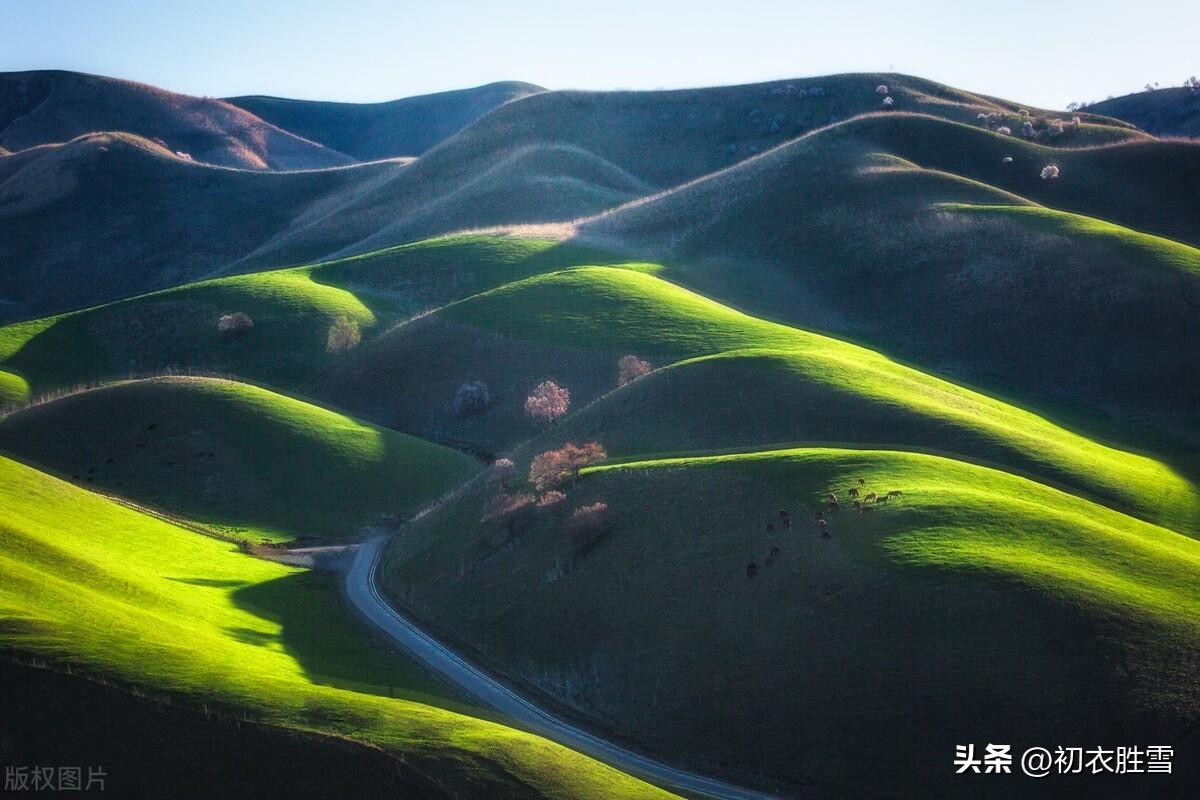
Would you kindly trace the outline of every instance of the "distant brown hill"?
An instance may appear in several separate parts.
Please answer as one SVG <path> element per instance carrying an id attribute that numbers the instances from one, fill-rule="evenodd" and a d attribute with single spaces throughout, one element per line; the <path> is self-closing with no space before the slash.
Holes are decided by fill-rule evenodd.
<path id="1" fill-rule="evenodd" d="M 65 142 L 97 131 L 126 131 L 154 141 L 174 153 L 182 153 L 194 160 L 225 166 L 262 170 L 283 170 L 335 166 L 352 162 L 351 158 L 279 128 L 225 101 L 177 94 L 140 83 L 65 71 L 31 71 L 0 74 L 0 146 L 14 152 L 39 145 Z"/>

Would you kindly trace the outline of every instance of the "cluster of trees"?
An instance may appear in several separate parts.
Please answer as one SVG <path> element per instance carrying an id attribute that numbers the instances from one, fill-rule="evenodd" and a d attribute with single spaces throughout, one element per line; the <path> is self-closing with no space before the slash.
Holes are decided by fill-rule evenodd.
<path id="1" fill-rule="evenodd" d="M 480 522 L 492 528 L 487 540 L 496 547 L 512 538 L 533 522 L 538 513 L 556 513 L 566 501 L 565 489 L 576 479 L 583 468 L 607 458 L 606 450 L 595 441 L 582 444 L 568 443 L 560 448 L 543 452 L 532 460 L 527 481 L 532 490 L 513 491 L 512 487 L 517 474 L 514 462 L 508 458 L 500 458 L 493 464 L 491 479 L 497 489 L 485 507 Z M 576 508 L 567 521 L 565 528 L 575 553 L 592 544 L 608 529 L 607 504 L 600 502 Z"/>

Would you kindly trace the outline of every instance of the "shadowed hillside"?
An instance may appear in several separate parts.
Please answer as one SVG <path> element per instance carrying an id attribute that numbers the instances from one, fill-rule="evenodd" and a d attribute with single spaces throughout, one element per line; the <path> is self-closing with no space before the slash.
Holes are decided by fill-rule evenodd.
<path id="1" fill-rule="evenodd" d="M 930 456 L 895 452 L 804 449 L 709 458 L 653 460 L 598 468 L 569 489 L 560 508 L 541 511 L 504 546 L 491 546 L 476 503 L 459 502 L 422 519 L 393 541 L 384 569 L 391 595 L 512 676 L 636 739 L 679 752 L 699 766 L 778 778 L 848 796 L 961 797 L 962 787 L 947 765 L 957 743 L 980 737 L 1012 744 L 1014 752 L 1043 741 L 1172 741 L 1176 748 L 1177 773 L 1154 787 L 1161 796 L 1186 797 L 1197 768 L 1182 757 L 1200 751 L 1197 738 L 1200 600 L 1193 577 L 1200 564 L 1200 543 L 1011 475 Z M 844 493 L 862 478 L 864 491 L 904 493 L 868 513 L 826 510 L 825 538 L 813 514 L 829 491 Z M 583 546 L 564 524 L 566 510 L 599 501 L 608 506 L 608 528 Z M 1125 797 L 1127 786 L 1069 776 L 1021 789 L 1049 798 L 1086 786 L 1092 796 Z M 971 795 L 1011 797 L 1009 785 L 976 781 Z M 781 524 L 780 508 L 791 513 L 790 528 Z"/>
<path id="2" fill-rule="evenodd" d="M 407 171 L 327 216 L 302 221 L 306 227 L 253 253 L 247 264 L 296 261 L 295 253 L 354 252 L 472 226 L 561 221 L 601 211 L 621 201 L 621 194 L 645 195 L 735 164 L 814 129 L 881 108 L 877 86 L 886 82 L 896 110 L 919 111 L 955 121 L 975 122 L 980 113 L 997 113 L 1019 128 L 1016 104 L 979 96 L 917 78 L 891 74 L 852 74 L 739 86 L 670 91 L 542 92 L 505 104 L 428 152 Z M 1101 117 L 1088 117 L 1084 124 L 1063 134 L 1054 144 L 1069 147 L 1149 137 L 1122 123 Z M 542 166 L 554 159 L 557 169 L 543 173 Z M 530 208 L 524 201 L 531 193 L 538 203 Z M 623 176 L 617 185 L 602 176 Z"/>
<path id="3" fill-rule="evenodd" d="M 1136 93 L 1095 103 L 1087 107 L 1087 111 L 1123 120 L 1155 135 L 1164 137 L 1177 136 L 1200 138 L 1200 93 L 1184 87 L 1174 87 Z"/>
<path id="4" fill-rule="evenodd" d="M 353 168 L 289 173 L 259 173 L 211 167 L 184 160 L 149 140 L 121 133 L 87 135 L 66 144 L 38 147 L 5 157 L 0 163 L 0 265 L 0 320 L 80 307 L 194 280 L 230 263 L 292 225 L 296 217 L 403 167 L 395 163 L 378 163 Z"/>
<path id="5" fill-rule="evenodd" d="M 485 114 L 509 101 L 546 90 L 535 85 L 521 82 L 497 82 L 478 87 L 411 97 L 383 103 L 348 103 L 300 100 L 263 96 L 230 97 L 227 102 L 244 109 L 283 129 L 360 160 L 372 160 L 403 156 L 418 156 Z"/>
<path id="6" fill-rule="evenodd" d="M 1200 145 L 1152 141 L 1061 151 L 927 117 L 871 116 L 815 133 L 770 153 L 644 202 L 635 203 L 580 225 L 580 236 L 676 265 L 675 279 L 744 308 L 866 342 L 945 374 L 1033 402 L 1099 409 L 1116 420 L 1156 425 L 1180 438 L 1200 443 L 1200 365 L 1195 348 L 1176 346 L 1193 338 L 1200 312 L 1200 249 L 1139 231 L 1152 231 L 1200 242 L 1194 221 L 1200 213 Z M 1060 178 L 1044 181 L 1039 175 L 1046 163 L 1061 165 Z"/>
<path id="7" fill-rule="evenodd" d="M 229 103 L 219 100 L 180 95 L 147 85 L 105 77 L 62 71 L 0 73 L 0 143 L 12 152 L 44 144 L 61 143 L 96 131 L 122 131 L 161 141 L 163 147 L 202 162 L 252 169 L 301 169 L 348 164 L 352 159 L 281 129 Z"/>

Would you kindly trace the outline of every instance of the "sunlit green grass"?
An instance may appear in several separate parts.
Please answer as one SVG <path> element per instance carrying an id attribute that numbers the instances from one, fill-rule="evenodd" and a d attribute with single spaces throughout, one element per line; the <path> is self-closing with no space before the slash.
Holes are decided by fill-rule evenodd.
<path id="1" fill-rule="evenodd" d="M 1138 231 L 1093 217 L 1043 207 L 1004 205 L 981 205 L 957 203 L 947 203 L 937 206 L 946 210 L 975 215 L 1004 215 L 1027 222 L 1031 226 L 1049 232 L 1077 237 L 1079 241 L 1095 240 L 1107 244 L 1115 245 L 1137 257 L 1144 268 L 1174 268 L 1186 273 L 1200 273 L 1200 249 L 1162 237 Z"/>
<path id="2" fill-rule="evenodd" d="M 29 399 L 29 385 L 23 377 L 14 373 L 0 370 L 0 408 L 25 402 Z"/>
<path id="3" fill-rule="evenodd" d="M 61 388 L 175 368 L 231 374 L 284 388 L 296 388 L 338 362 L 342 356 L 327 351 L 329 327 L 342 318 L 357 326 L 365 342 L 392 323 L 480 291 L 539 272 L 576 264 L 620 261 L 594 248 L 541 239 L 466 236 L 430 240 L 319 264 L 208 280 L 79 311 L 0 327 L 0 366 L 23 375 L 35 395 Z M 250 315 L 255 327 L 241 337 L 222 337 L 216 328 L 219 316 L 237 311 Z"/>
<path id="4" fill-rule="evenodd" d="M 228 529 L 246 539 L 351 538 L 383 514 L 402 519 L 456 486 L 474 471 L 477 462 L 465 454 L 369 424 L 323 408 L 247 384 L 209 378 L 168 378 L 120 383 L 68 396 L 0 418 L 0 449 L 131 499 Z"/>
<path id="5" fill-rule="evenodd" d="M 690 359 L 710 357 L 753 359 L 770 373 L 762 379 L 771 384 L 782 371 L 792 383 L 781 392 L 817 387 L 832 413 L 817 402 L 805 411 L 813 416 L 835 413 L 842 402 L 866 403 L 869 407 L 863 420 L 847 420 L 847 434 L 826 430 L 822 441 L 865 441 L 848 426 L 868 426 L 879 433 L 865 442 L 949 449 L 980 457 L 1056 481 L 1192 534 L 1200 533 L 1200 494 L 1190 482 L 1166 465 L 1150 458 L 1110 448 L 1060 427 L 1038 415 L 896 363 L 878 353 L 825 336 L 753 318 L 656 277 L 632 271 L 598 267 L 580 267 L 516 282 L 451 306 L 441 312 L 451 319 L 524 339 L 655 356 L 684 370 Z M 729 384 L 712 394 L 696 394 L 709 407 L 745 402 L 750 408 L 771 398 L 754 397 L 754 383 L 746 383 L 751 398 L 737 401 Z M 890 439 L 889 416 L 897 422 L 922 421 L 928 432 L 917 438 Z M 660 410 L 643 410 L 650 426 Z M 654 401 L 669 408 L 671 401 L 665 396 Z M 705 393 L 703 384 L 689 391 Z M 790 429 L 804 431 L 802 421 Z"/>
<path id="6" fill-rule="evenodd" d="M 514 792 L 553 797 L 664 796 L 648 786 L 544 740 L 437 706 L 431 685 L 363 644 L 338 608 L 332 593 L 303 572 L 236 553 L 229 545 L 158 521 L 7 459 L 0 459 L 0 646 L 98 674 L 152 693 L 168 693 L 180 700 L 250 715 L 266 722 L 364 739 L 402 754 L 413 764 L 437 775 L 460 794 L 484 796 Z"/>
<path id="7" fill-rule="evenodd" d="M 1045 593 L 1085 605 L 1120 609 L 1175 630 L 1179 635 L 1200 632 L 1200 587 L 1194 579 L 1200 567 L 1200 542 L 1005 472 L 914 452 L 801 449 L 635 461 L 586 469 L 585 475 L 602 475 L 610 471 L 731 468 L 761 475 L 790 492 L 801 492 L 816 506 L 826 492 L 844 492 L 860 478 L 877 490 L 901 489 L 904 499 L 878 512 L 882 527 L 875 533 L 879 557 L 902 564 L 976 572 L 1012 578 Z"/>

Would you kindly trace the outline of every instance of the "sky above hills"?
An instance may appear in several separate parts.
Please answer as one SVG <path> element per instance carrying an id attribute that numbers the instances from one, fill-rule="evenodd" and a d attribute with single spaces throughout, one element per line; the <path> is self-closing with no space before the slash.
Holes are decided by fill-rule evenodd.
<path id="1" fill-rule="evenodd" d="M 1087 0 L 984 2 L 980 0 L 816 3 L 781 0 L 735 3 L 688 0 L 614 0 L 585 4 L 545 0 L 461 0 L 452 4 L 372 0 L 267 2 L 145 3 L 129 0 L 87 4 L 62 0 L 9 0 L 0 7 L 0 71 L 49 68 L 71 69 L 142 81 L 184 93 L 215 96 L 255 94 L 362 102 L 376 101 L 503 80 L 525 80 L 552 88 L 668 88 L 748 82 L 850 71 L 898 71 L 1046 107 L 1132 92 L 1150 81 L 1175 86 L 1199 70 L 1189 0 L 1164 0 L 1143 6 L 1120 0 Z"/>

